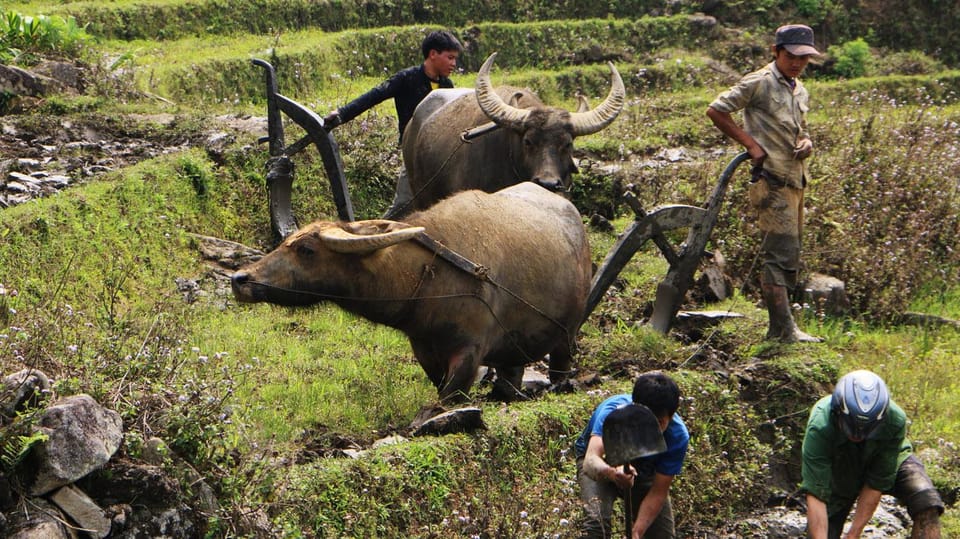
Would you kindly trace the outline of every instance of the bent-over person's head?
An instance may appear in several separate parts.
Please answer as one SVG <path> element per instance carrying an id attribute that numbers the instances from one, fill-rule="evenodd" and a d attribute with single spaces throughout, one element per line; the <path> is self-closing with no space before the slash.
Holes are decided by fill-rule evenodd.
<path id="1" fill-rule="evenodd" d="M 661 371 L 650 371 L 640 375 L 635 382 L 632 393 L 632 402 L 643 405 L 650 409 L 656 417 L 662 421 L 670 419 L 679 407 L 680 391 L 675 381 Z"/>
<path id="2" fill-rule="evenodd" d="M 861 442 L 871 438 L 885 419 L 890 400 L 889 392 L 883 380 L 876 374 L 867 370 L 856 370 L 845 375 L 837 382 L 831 400 L 831 409 L 841 431 L 853 442 Z"/>

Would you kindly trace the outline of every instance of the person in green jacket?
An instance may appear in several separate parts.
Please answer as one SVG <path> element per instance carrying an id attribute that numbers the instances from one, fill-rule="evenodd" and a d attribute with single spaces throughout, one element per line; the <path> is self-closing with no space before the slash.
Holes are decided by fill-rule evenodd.
<path id="1" fill-rule="evenodd" d="M 891 494 L 906 507 L 913 522 L 912 539 L 937 539 L 941 538 L 939 517 L 944 512 L 944 503 L 921 463 L 913 453 L 911 444 L 906 438 L 907 419 L 902 409 L 891 399 L 884 381 L 875 373 L 865 370 L 856 370 L 840 378 L 832 395 L 821 398 L 812 408 L 807 425 L 802 447 L 802 490 L 806 495 L 808 536 L 813 539 L 858 539 L 875 512 L 883 494 Z M 849 529 L 843 535 L 843 529 L 849 514 L 856 502 L 856 508 Z"/>

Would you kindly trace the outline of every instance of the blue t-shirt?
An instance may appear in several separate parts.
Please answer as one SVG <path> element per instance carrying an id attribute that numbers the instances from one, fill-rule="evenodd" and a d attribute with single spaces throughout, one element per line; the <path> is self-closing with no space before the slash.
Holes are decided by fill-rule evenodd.
<path id="1" fill-rule="evenodd" d="M 656 472 L 666 475 L 673 476 L 680 474 L 689 443 L 689 433 L 681 417 L 675 413 L 671 419 L 666 430 L 663 434 L 667 449 L 665 452 L 639 459 L 646 464 L 650 464 Z M 594 411 L 587 425 L 575 443 L 575 452 L 577 459 L 584 456 L 591 436 L 602 436 L 603 423 L 608 415 L 618 408 L 632 403 L 632 396 L 628 394 L 619 394 L 611 397 L 602 402 Z"/>

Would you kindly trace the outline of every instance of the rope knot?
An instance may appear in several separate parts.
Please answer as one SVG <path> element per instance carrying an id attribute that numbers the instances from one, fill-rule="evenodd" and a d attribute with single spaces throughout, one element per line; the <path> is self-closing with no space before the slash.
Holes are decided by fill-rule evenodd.
<path id="1" fill-rule="evenodd" d="M 487 281 L 489 280 L 489 268 L 483 265 L 477 264 L 473 271 L 475 277 L 482 280 Z"/>

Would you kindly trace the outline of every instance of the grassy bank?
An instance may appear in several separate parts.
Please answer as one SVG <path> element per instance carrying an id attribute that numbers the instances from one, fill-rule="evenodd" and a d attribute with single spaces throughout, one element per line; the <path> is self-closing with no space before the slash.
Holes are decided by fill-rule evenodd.
<path id="1" fill-rule="evenodd" d="M 642 325 L 667 264 L 651 244 L 637 254 L 620 277 L 624 285 L 602 302 L 580 331 L 579 390 L 508 405 L 483 399 L 488 388 L 481 383 L 472 394 L 488 428 L 473 434 L 422 438 L 373 449 L 372 441 L 399 433 L 436 394 L 401 335 L 326 306 L 295 309 L 235 304 L 220 271 L 202 262 L 196 235 L 215 236 L 266 249 L 272 244 L 264 183 L 265 149 L 247 132 L 222 153 L 188 150 L 148 160 L 45 198 L 0 211 L 0 365 L 6 374 L 30 365 L 51 374 L 58 394 L 88 393 L 121 412 L 128 433 L 121 452 L 136 459 L 146 437 L 160 436 L 213 484 L 223 509 L 210 521 L 210 537 L 237 537 L 249 532 L 240 516 L 260 509 L 282 537 L 570 537 L 579 514 L 570 445 L 594 406 L 609 394 L 626 391 L 639 371 L 668 369 L 684 390 L 681 411 L 692 433 L 691 456 L 673 492 L 678 524 L 684 534 L 735 522 L 797 485 L 801 429 L 810 406 L 843 371 L 867 367 L 881 374 L 912 421 L 909 433 L 938 487 L 952 501 L 960 491 L 960 444 L 956 359 L 960 336 L 952 327 L 902 325 L 900 314 L 913 310 L 960 319 L 960 187 L 958 77 L 954 70 L 934 74 L 812 80 L 811 128 L 816 146 L 804 243 L 807 268 L 844 278 L 854 307 L 846 317 L 806 311 L 801 321 L 808 331 L 827 338 L 822 345 L 781 346 L 763 342 L 767 314 L 757 306 L 755 259 L 758 244 L 742 171 L 732 184 L 710 249 L 724 252 L 737 294 L 714 308 L 745 314 L 690 339 L 688 332 L 663 336 Z M 611 128 L 577 141 L 582 172 L 573 197 L 585 214 L 607 208 L 617 231 L 629 224 L 626 207 L 611 201 L 624 182 L 634 183 L 645 208 L 670 203 L 703 204 L 727 160 L 738 150 L 707 123 L 703 110 L 734 74 L 697 49 L 702 43 L 685 16 L 560 22 L 476 23 L 483 37 L 465 61 L 472 62 L 503 45 L 494 81 L 533 87 L 550 103 L 571 108 L 577 89 L 599 99 L 610 78 L 602 61 L 574 64 L 575 55 L 604 42 L 628 82 L 628 107 Z M 112 116 L 141 111 L 174 113 L 184 120 L 140 133 L 175 140 L 178 128 L 195 132 L 223 112 L 263 114 L 261 74 L 248 60 L 260 55 L 278 64 L 281 90 L 322 113 L 380 81 L 383 73 L 406 65 L 424 27 L 389 27 L 336 33 L 317 29 L 153 41 L 113 41 L 105 46 L 141 89 L 176 100 L 173 104 L 132 96 L 124 103 L 58 98 L 41 105 L 49 121 L 76 120 L 75 111 L 93 108 Z M 358 216 L 375 217 L 388 205 L 399 164 L 392 106 L 388 103 L 336 131 Z M 335 214 L 313 149 L 297 156 L 294 211 L 303 222 Z M 589 231 L 594 259 L 598 264 L 616 239 L 616 232 Z M 745 60 L 765 53 L 742 51 L 763 38 L 749 36 L 725 53 Z M 947 511 L 945 536 L 960 535 L 960 516 L 954 506 Z M 679 162 L 656 157 L 662 150 L 684 150 Z M 154 9 L 182 9 L 187 3 L 170 1 Z M 456 76 L 457 86 L 472 86 L 471 74 Z M 345 458 L 345 449 L 364 449 L 361 458 Z M 0 437 L 4 451 L 18 441 Z"/>

